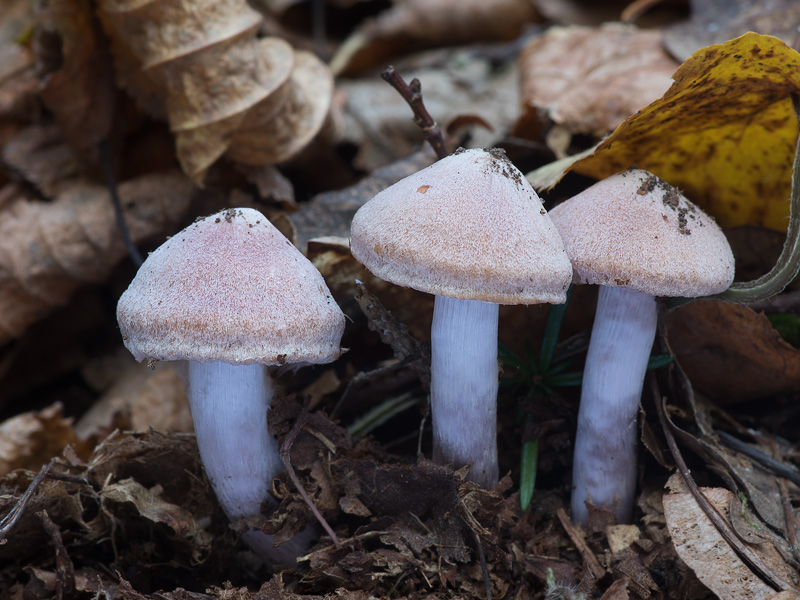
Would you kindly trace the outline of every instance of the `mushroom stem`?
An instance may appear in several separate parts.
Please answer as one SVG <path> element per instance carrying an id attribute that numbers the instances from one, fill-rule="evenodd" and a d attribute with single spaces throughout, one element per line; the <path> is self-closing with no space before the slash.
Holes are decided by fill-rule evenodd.
<path id="1" fill-rule="evenodd" d="M 221 362 L 203 363 L 188 360 L 183 376 L 192 414 L 201 461 L 217 498 L 227 517 L 233 522 L 261 515 L 261 507 L 265 500 L 275 505 L 269 491 L 272 479 L 284 469 L 276 440 L 268 432 L 267 415 L 274 393 L 271 379 L 264 365 L 232 365 Z M 242 536 L 248 546 L 267 563 L 293 564 L 306 548 L 273 547 L 273 537 L 251 528 Z"/>
<path id="2" fill-rule="evenodd" d="M 636 483 L 637 413 L 647 366 L 657 327 L 657 308 L 654 296 L 625 288 L 600 286 L 596 313 L 584 371 L 573 464 L 572 517 L 574 522 L 586 525 L 589 516 L 585 502 L 612 510 L 618 523 L 627 523 L 631 520 Z"/>
<path id="3" fill-rule="evenodd" d="M 499 308 L 497 304 L 473 300 L 460 300 L 436 294 L 431 335 L 431 401 L 433 436 L 433 460 L 441 464 L 452 463 L 456 469 L 471 464 L 468 478 L 486 488 L 491 488 L 498 480 L 498 466 L 496 436 L 496 406 L 498 385 L 497 342 Z"/>

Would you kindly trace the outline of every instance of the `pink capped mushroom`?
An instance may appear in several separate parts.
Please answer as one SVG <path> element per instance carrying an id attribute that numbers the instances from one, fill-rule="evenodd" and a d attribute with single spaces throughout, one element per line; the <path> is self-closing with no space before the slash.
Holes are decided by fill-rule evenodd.
<path id="1" fill-rule="evenodd" d="M 261 515 L 262 504 L 276 504 L 269 492 L 272 479 L 284 469 L 276 441 L 267 431 L 267 413 L 276 390 L 268 366 L 331 363 L 341 355 L 340 343 L 345 319 L 317 269 L 259 212 L 252 209 L 230 209 L 199 220 L 168 240 L 148 257 L 118 302 L 117 316 L 125 345 L 137 360 L 179 361 L 192 413 L 200 456 L 210 483 L 226 515 L 233 522 Z M 293 563 L 308 546 L 313 529 L 309 528 L 283 545 L 275 548 L 272 537 L 252 528 L 243 534 L 244 541 L 267 563 Z"/>
<path id="2" fill-rule="evenodd" d="M 588 518 L 587 502 L 613 511 L 619 523 L 631 522 L 636 482 L 637 415 L 643 382 L 657 327 L 656 296 L 697 297 L 720 293 L 729 287 L 734 277 L 734 258 L 726 237 L 715 222 L 665 181 L 643 170 L 630 169 L 602 180 L 549 212 L 560 234 L 574 269 L 573 283 L 600 285 L 598 303 L 584 371 L 573 464 L 572 520 L 585 525 Z"/>
<path id="3" fill-rule="evenodd" d="M 499 304 L 564 303 L 572 272 L 560 238 L 532 187 L 500 150 L 461 150 L 383 190 L 358 210 L 351 225 L 351 249 L 354 257 L 376 276 L 396 284 L 435 295 L 432 329 L 431 400 L 434 461 L 459 467 L 471 464 L 468 478 L 487 488 L 498 481 L 496 402 L 498 384 L 497 341 Z"/>

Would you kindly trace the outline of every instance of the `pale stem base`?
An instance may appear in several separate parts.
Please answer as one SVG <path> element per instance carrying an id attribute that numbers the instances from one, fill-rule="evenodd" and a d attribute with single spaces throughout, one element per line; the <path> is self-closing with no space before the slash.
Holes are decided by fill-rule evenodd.
<path id="1" fill-rule="evenodd" d="M 276 440 L 268 433 L 267 414 L 274 393 L 271 378 L 263 365 L 236 366 L 220 362 L 203 363 L 189 362 L 185 364 L 183 377 L 190 404 L 201 461 L 217 498 L 226 515 L 232 522 L 261 515 L 262 502 L 275 503 L 269 493 L 272 479 L 284 470 Z M 244 541 L 266 563 L 294 564 L 296 560 L 309 546 L 311 538 L 292 540 L 278 547 L 273 546 L 273 537 L 256 530 L 251 529 L 243 534 Z"/>
<path id="2" fill-rule="evenodd" d="M 589 517 L 585 502 L 612 510 L 619 524 L 631 521 L 636 483 L 637 417 L 644 379 L 657 325 L 657 308 L 654 296 L 623 288 L 600 286 L 598 303 L 584 372 L 573 463 L 572 520 L 585 526 Z"/>
<path id="3" fill-rule="evenodd" d="M 452 464 L 457 468 L 472 464 L 467 478 L 486 488 L 491 488 L 498 480 L 498 467 L 496 433 L 496 409 L 498 385 L 497 340 L 499 305 L 471 300 L 461 300 L 436 295 L 432 327 L 431 402 L 433 437 L 433 460 L 440 464 Z"/>

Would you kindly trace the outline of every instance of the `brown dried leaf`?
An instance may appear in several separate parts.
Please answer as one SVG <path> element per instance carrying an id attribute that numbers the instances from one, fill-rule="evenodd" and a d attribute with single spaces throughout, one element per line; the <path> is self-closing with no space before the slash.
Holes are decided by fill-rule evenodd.
<path id="1" fill-rule="evenodd" d="M 664 41 L 666 49 L 677 59 L 683 61 L 700 48 L 714 44 L 722 43 L 751 31 L 780 38 L 800 51 L 800 39 L 796 28 L 800 20 L 800 5 L 793 0 L 771 0 L 767 2 L 753 2 L 749 0 L 691 0 L 691 19 L 677 24 L 665 30 Z"/>
<path id="2" fill-rule="evenodd" d="M 157 494 L 131 479 L 127 479 L 105 486 L 100 492 L 100 496 L 107 510 L 114 511 L 110 503 L 123 504 L 132 503 L 141 517 L 156 523 L 164 524 L 172 530 L 177 538 L 185 542 L 190 546 L 193 559 L 196 563 L 201 563 L 209 551 L 212 538 L 197 522 L 191 512 L 161 499 Z"/>
<path id="3" fill-rule="evenodd" d="M 552 28 L 543 35 L 532 39 L 519 55 L 523 111 L 514 128 L 515 135 L 531 139 L 540 139 L 553 124 L 565 127 L 569 133 L 588 134 L 599 138 L 613 130 L 627 117 L 658 98 L 670 87 L 672 74 L 679 65 L 661 49 L 661 32 L 617 24 L 608 24 L 596 29 L 578 27 Z"/>
<path id="4" fill-rule="evenodd" d="M 719 597 L 734 600 L 742 599 L 753 600 L 772 598 L 776 593 L 747 567 L 724 540 L 692 496 L 684 486 L 679 476 L 673 475 L 668 485 L 673 491 L 663 497 L 664 510 L 667 523 L 676 550 L 681 558 L 695 573 L 697 577 Z M 748 546 L 777 576 L 785 581 L 792 581 L 797 574 L 781 557 L 770 543 Z M 730 491 L 720 488 L 701 488 L 701 491 L 725 518 L 728 514 L 728 509 L 733 495 Z"/>
<path id="5" fill-rule="evenodd" d="M 253 164 L 269 164 L 289 159 L 302 149 L 321 128 L 328 112 L 332 90 L 332 79 L 326 66 L 310 54 L 295 51 L 283 40 L 275 38 L 256 39 L 261 17 L 243 0 L 211 0 L 171 3 L 167 1 L 103 0 L 100 15 L 104 26 L 113 41 L 117 71 L 123 79 L 122 85 L 153 113 L 160 113 L 159 100 L 165 105 L 170 128 L 175 132 L 178 157 L 185 172 L 198 184 L 203 181 L 208 168 L 226 152 L 234 159 Z M 136 73 L 132 78 L 125 73 L 132 68 Z"/>
<path id="6" fill-rule="evenodd" d="M 171 503 L 186 508 L 196 514 L 210 514 L 213 495 L 202 474 L 202 467 L 193 436 L 166 434 L 153 430 L 146 433 L 131 435 L 113 434 L 96 447 L 87 465 L 86 476 L 96 487 L 101 488 L 108 483 L 130 478 L 147 488 L 162 487 L 164 491 L 162 498 Z"/>
<path id="7" fill-rule="evenodd" d="M 332 71 L 338 75 L 351 74 L 371 68 L 383 66 L 398 56 L 423 49 L 444 46 L 452 46 L 490 40 L 510 40 L 519 36 L 524 25 L 537 19 L 538 14 L 529 0 L 496 0 L 490 3 L 480 0 L 406 0 L 366 22 L 345 42 L 331 61 Z"/>
<path id="8" fill-rule="evenodd" d="M 629 547 L 641 538 L 641 532 L 637 525 L 626 525 L 613 525 L 608 527 L 607 534 L 608 543 L 610 548 L 613 553 L 619 553 Z"/>
<path id="9" fill-rule="evenodd" d="M 78 175 L 78 164 L 74 149 L 66 143 L 59 127 L 54 125 L 34 125 L 21 130 L 15 137 L 2 147 L 2 160 L 21 177 L 34 186 L 47 198 L 55 198 L 66 184 L 65 179 Z"/>
<path id="10" fill-rule="evenodd" d="M 16 469 L 24 469 L 37 470 L 52 458 L 59 455 L 65 446 L 76 443 L 77 439 L 72 427 L 72 419 L 64 418 L 62 414 L 63 410 L 61 403 L 56 403 L 40 411 L 23 413 L 10 418 L 0 424 L 0 477 Z"/>
<path id="11" fill-rule="evenodd" d="M 183 384 L 171 365 L 159 363 L 153 369 L 143 363 L 136 363 L 126 350 L 126 369 L 116 382 L 98 399 L 76 424 L 75 431 L 79 438 L 85 440 L 98 440 L 107 436 L 116 428 L 145 432 L 152 426 L 162 431 L 193 433 L 193 424 Z"/>
<path id="12" fill-rule="evenodd" d="M 784 341 L 763 314 L 757 314 L 746 306 L 714 300 L 700 300 L 681 307 L 667 314 L 667 324 L 671 346 L 694 386 L 715 399 L 727 402 L 736 402 L 765 397 L 778 393 L 800 390 L 800 351 Z"/>
<path id="13" fill-rule="evenodd" d="M 40 5 L 38 26 L 36 31 L 34 47 L 37 51 L 41 81 L 40 97 L 47 108 L 54 114 L 65 137 L 74 146 L 81 151 L 92 150 L 99 141 L 107 136 L 111 126 L 114 110 L 114 86 L 110 59 L 101 30 L 88 0 L 48 0 Z"/>
<path id="14" fill-rule="evenodd" d="M 119 234 L 108 192 L 104 187 L 75 180 L 53 203 L 21 201 L 6 210 L 0 223 L 0 345 L 21 336 L 28 326 L 57 306 L 64 304 L 78 287 L 84 283 L 102 281 L 127 252 Z M 136 242 L 171 231 L 187 211 L 193 186 L 186 178 L 176 173 L 149 175 L 123 183 L 118 190 L 132 239 Z"/>
<path id="15" fill-rule="evenodd" d="M 628 600 L 630 596 L 628 590 L 629 579 L 618 579 L 606 590 L 600 600 Z"/>

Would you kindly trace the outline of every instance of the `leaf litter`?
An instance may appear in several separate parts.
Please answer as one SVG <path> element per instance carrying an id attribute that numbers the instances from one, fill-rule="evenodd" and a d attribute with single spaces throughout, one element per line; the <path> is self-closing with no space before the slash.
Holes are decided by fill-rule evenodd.
<path id="1" fill-rule="evenodd" d="M 223 159 L 205 174 L 207 185 L 233 201 L 255 201 L 247 179 L 260 188 L 262 200 L 278 189 L 269 210 L 276 220 L 293 218 L 301 245 L 307 245 L 350 315 L 359 321 L 350 334 L 352 349 L 321 388 L 336 396 L 363 372 L 366 381 L 334 420 L 326 416 L 332 397 L 302 419 L 289 456 L 302 487 L 340 542 L 323 535 L 298 566 L 274 573 L 258 564 L 235 540 L 246 523 L 227 524 L 203 475 L 192 435 L 145 429 L 143 423 L 167 424 L 167 418 L 149 408 L 137 423 L 134 409 L 160 398 L 146 381 L 156 381 L 168 404 L 179 403 L 174 381 L 134 376 L 128 390 L 110 390 L 109 411 L 86 422 L 80 434 L 57 405 L 41 408 L 52 392 L 34 385 L 27 390 L 40 404 L 4 423 L 16 435 L 0 485 L 0 596 L 12 598 L 243 598 L 494 597 L 706 598 L 712 595 L 674 551 L 661 487 L 674 465 L 668 460 L 651 407 L 646 405 L 642 434 L 652 455 L 639 500 L 642 519 L 634 525 L 615 525 L 605 510 L 592 511 L 587 531 L 572 525 L 564 507 L 569 488 L 570 419 L 577 398 L 545 399 L 535 413 L 545 417 L 537 430 L 523 432 L 514 417 L 516 398 L 505 398 L 500 422 L 508 473 L 493 490 L 477 490 L 462 474 L 417 457 L 420 413 L 413 415 L 413 425 L 391 422 L 394 438 L 411 432 L 407 446 L 384 445 L 382 436 L 350 438 L 345 421 L 375 401 L 377 384 L 388 397 L 422 389 L 408 356 L 425 372 L 425 347 L 413 344 L 409 332 L 424 335 L 430 300 L 412 292 L 392 290 L 360 271 L 368 286 L 408 327 L 373 312 L 370 319 L 360 316 L 353 300 L 355 265 L 348 258 L 346 240 L 330 238 L 331 233 L 346 237 L 349 215 L 378 188 L 432 160 L 421 154 L 365 181 L 363 186 L 295 203 L 293 191 L 274 172 L 230 169 Z M 90 252 L 79 242 L 59 242 L 57 255 L 73 250 L 63 265 L 88 269 L 75 282 L 33 260 L 24 285 L 62 304 L 88 281 L 109 281 L 114 300 L 125 277 L 111 273 L 122 256 L 92 171 L 91 154 L 72 157 L 64 139 L 75 149 L 92 147 L 108 113 L 99 109 L 88 127 L 81 129 L 86 97 L 104 91 L 104 71 L 81 70 L 92 42 L 103 52 L 103 37 L 72 35 L 71 26 L 89 33 L 80 11 L 65 22 L 57 9 L 89 3 L 52 2 L 46 28 L 64 43 L 63 63 L 49 61 L 53 100 L 33 76 L 27 46 L 17 46 L 11 64 L 19 66 L 0 77 L 0 109 L 4 155 L 4 197 L 12 208 L 2 222 L 13 223 L 14 210 L 55 212 L 70 191 L 98 198 L 89 213 L 105 220 L 87 229 L 112 244 Z M 764 455 L 790 465 L 799 459 L 793 443 L 772 436 L 763 419 L 731 415 L 699 396 L 685 403 L 680 382 L 669 378 L 662 388 L 683 431 L 681 442 L 705 463 L 694 467 L 694 475 L 728 486 L 730 526 L 748 543 L 773 548 L 796 570 L 786 543 L 793 536 L 785 510 L 798 495 L 790 476 L 764 467 Z M 311 510 L 286 474 L 272 482 L 279 509 L 252 524 L 285 540 L 312 521 Z M 516 435 L 541 435 L 540 484 L 530 513 L 519 510 L 513 454 Z M 123 157 L 148 155 L 136 168 L 126 163 L 122 173 L 135 173 L 171 154 L 173 140 L 163 127 L 157 135 L 144 134 Z M 178 200 L 164 201 L 169 218 L 137 239 L 156 239 L 175 229 L 197 200 L 185 176 L 180 176 Z M 142 107 L 165 116 L 164 98 L 138 78 L 144 71 L 137 66 L 114 73 Z M 291 394 L 277 403 L 269 426 L 283 439 L 299 422 L 302 398 Z M 149 117 L 127 102 L 114 104 L 122 113 L 127 136 Z M 377 334 L 365 334 L 369 322 L 390 330 L 402 356 L 380 348 Z M 14 351 L 47 338 L 22 331 L 3 359 L 13 365 Z M 730 431 L 759 455 L 730 449 L 716 430 Z M 779 367 L 769 392 L 780 396 L 793 388 Z M 47 129 L 36 116 L 47 106 L 63 130 Z M 741 344 L 731 348 L 726 365 L 752 360 Z M 749 336 L 774 343 L 774 331 L 760 321 Z M 517 339 L 525 329 L 504 311 L 504 326 Z M 292 114 L 314 131 L 315 115 L 289 109 Z M 499 62 L 489 51 L 479 68 L 490 73 Z M 57 104 L 64 88 L 79 96 L 74 104 Z M 39 481 L 34 470 L 53 456 L 59 456 Z M 747 312 L 732 319 L 731 332 L 751 321 Z M 17 239 L 28 241 L 37 229 L 30 220 Z M 585 330 L 586 313 L 565 326 Z M 48 305 L 23 326 L 28 327 L 55 307 Z M 346 141 L 358 150 L 368 145 L 364 137 Z M 690 347 L 678 350 L 679 362 L 689 363 Z M 37 307 L 35 293 L 16 305 Z M 19 402 L 20 394 L 0 397 L 0 404 Z M 728 348 L 720 331 L 707 331 L 706 339 L 718 338 Z M 462 87 L 476 81 L 462 70 Z M 774 366 L 783 355 L 770 353 L 767 362 Z M 42 43 L 39 60 L 55 47 Z M 212 155 L 222 150 L 211 137 L 210 149 Z M 783 346 L 785 366 L 795 359 Z M 670 325 L 671 337 L 678 348 L 676 326 Z M 745 218 L 766 223 L 756 211 Z M 765 538 L 753 524 L 773 532 Z M 287 147 L 281 141 L 263 152 Z M 711 358 L 698 358 L 700 371 Z M 126 35 L 112 33 L 115 45 Z M 57 392 L 68 401 L 69 388 Z M 163 179 L 151 185 L 162 192 Z"/>

